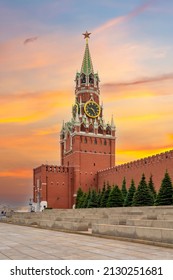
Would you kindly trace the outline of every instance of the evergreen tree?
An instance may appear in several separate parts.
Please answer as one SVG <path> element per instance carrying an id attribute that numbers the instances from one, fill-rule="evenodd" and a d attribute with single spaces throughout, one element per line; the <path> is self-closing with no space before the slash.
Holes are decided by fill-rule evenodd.
<path id="1" fill-rule="evenodd" d="M 79 206 L 80 200 L 83 195 L 83 191 L 82 191 L 81 187 L 80 187 L 77 192 L 76 201 L 75 209 L 76 208 L 81 208 Z"/>
<path id="2" fill-rule="evenodd" d="M 91 193 L 91 195 L 88 201 L 87 209 L 88 208 L 97 208 L 97 195 L 96 190 L 93 189 Z"/>
<path id="3" fill-rule="evenodd" d="M 101 202 L 101 193 L 102 195 L 100 188 L 97 194 L 97 206 L 99 209 Z"/>
<path id="4" fill-rule="evenodd" d="M 82 197 L 80 199 L 78 206 L 78 208 L 85 208 L 84 205 L 87 194 L 88 193 L 83 193 Z"/>
<path id="5" fill-rule="evenodd" d="M 131 184 L 126 197 L 124 204 L 124 206 L 132 206 L 133 198 L 136 191 L 136 189 L 135 184 L 133 178 L 131 181 Z"/>
<path id="6" fill-rule="evenodd" d="M 83 208 L 87 208 L 88 206 L 88 202 L 91 196 L 91 193 L 90 188 L 89 190 L 86 194 L 83 204 Z"/>
<path id="7" fill-rule="evenodd" d="M 152 177 L 152 176 L 151 174 L 148 184 L 148 186 L 150 190 L 153 195 L 154 200 L 155 202 L 156 196 L 157 194 L 155 189 L 154 184 Z"/>
<path id="8" fill-rule="evenodd" d="M 116 185 L 115 187 L 114 185 L 112 189 L 111 189 L 107 203 L 107 205 L 105 206 L 110 207 L 122 207 L 123 205 L 123 198 L 122 193 L 118 186 Z"/>
<path id="9" fill-rule="evenodd" d="M 154 201 L 153 198 L 153 194 L 152 196 L 151 192 L 148 187 L 146 182 L 145 175 L 143 174 L 140 182 L 138 186 L 138 188 L 135 193 L 133 199 L 132 206 L 149 206 L 153 205 Z"/>
<path id="10" fill-rule="evenodd" d="M 161 186 L 159 190 L 158 194 L 156 198 L 155 205 L 169 205 L 173 204 L 173 189 L 171 179 L 167 171 L 166 170 L 165 175 L 162 181 Z"/>
<path id="11" fill-rule="evenodd" d="M 103 187 L 100 194 L 99 203 L 99 207 L 103 207 L 101 205 L 101 202 L 104 196 L 104 194 L 106 190 L 106 184 L 104 181 Z"/>
<path id="12" fill-rule="evenodd" d="M 122 192 L 123 201 L 124 203 L 127 195 L 126 181 L 125 176 L 122 183 L 121 193 Z"/>
<path id="13" fill-rule="evenodd" d="M 101 199 L 100 207 L 104 208 L 105 207 L 106 207 L 109 196 L 111 189 L 111 185 L 110 187 L 109 183 L 107 183 L 107 187 L 102 196 Z"/>

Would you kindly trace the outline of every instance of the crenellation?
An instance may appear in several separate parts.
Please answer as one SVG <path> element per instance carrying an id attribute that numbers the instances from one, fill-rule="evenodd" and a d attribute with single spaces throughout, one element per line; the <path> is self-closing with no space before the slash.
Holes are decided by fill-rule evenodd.
<path id="1" fill-rule="evenodd" d="M 46 168 L 46 172 L 61 173 L 69 173 L 69 168 L 65 166 L 61 166 L 51 165 L 50 165 L 43 166 Z M 40 171 L 41 170 L 37 171 L 40 172 Z"/>
<path id="2" fill-rule="evenodd" d="M 99 171 L 98 172 L 98 182 L 100 186 L 101 186 L 104 181 L 109 181 L 111 185 L 112 184 L 117 184 L 121 186 L 124 176 L 127 180 L 129 186 L 130 184 L 131 179 L 134 179 L 136 182 L 138 184 L 141 177 L 143 173 L 147 176 L 147 181 L 152 174 L 156 185 L 156 189 L 160 189 L 160 184 L 163 178 L 165 171 L 168 170 L 171 177 L 173 180 L 173 150 L 171 150 L 166 152 L 140 159 L 116 166 L 112 167 L 112 168 Z"/>
<path id="3" fill-rule="evenodd" d="M 116 166 L 110 168 L 110 169 L 116 171 L 120 171 L 126 169 L 131 169 L 135 167 L 140 168 L 141 166 L 145 166 L 168 159 L 173 158 L 173 150 L 171 150 L 166 152 L 154 155 L 144 158 L 129 162 L 130 163 L 126 163 Z M 105 172 L 109 169 L 103 169 L 105 170 L 102 170 L 98 171 L 98 173 Z"/>

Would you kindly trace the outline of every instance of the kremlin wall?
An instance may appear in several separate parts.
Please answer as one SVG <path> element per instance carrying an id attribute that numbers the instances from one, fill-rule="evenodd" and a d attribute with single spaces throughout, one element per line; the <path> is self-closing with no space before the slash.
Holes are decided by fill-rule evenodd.
<path id="1" fill-rule="evenodd" d="M 98 73 L 94 73 L 89 47 L 88 40 L 91 33 L 87 32 L 83 34 L 86 41 L 85 51 L 80 72 L 76 72 L 76 84 L 74 98 L 75 96 L 75 102 L 72 107 L 72 115 L 71 120 L 62 124 L 62 128 L 60 132 L 60 144 L 61 166 L 44 165 L 34 168 L 33 173 L 33 201 L 38 204 L 44 201 L 49 208 L 70 208 L 74 207 L 77 192 L 80 186 L 85 193 L 90 189 L 102 189 L 104 182 L 111 185 L 116 184 L 121 188 L 122 182 L 125 176 L 128 189 L 133 178 L 136 188 L 144 172 L 147 182 L 152 174 L 155 188 L 158 192 L 166 170 L 167 170 L 173 182 L 173 150 L 117 166 L 115 164 L 116 129 L 113 118 L 108 123 L 103 117 L 104 104 L 100 104 L 100 97 L 99 78 Z"/>
<path id="2" fill-rule="evenodd" d="M 117 184 L 121 189 L 123 179 L 125 176 L 126 180 L 126 183 L 127 187 L 130 187 L 131 181 L 133 178 L 136 186 L 137 187 L 141 179 L 143 173 L 144 173 L 147 181 L 149 181 L 150 176 L 153 175 L 152 176 L 156 191 L 158 191 L 161 185 L 162 180 L 164 177 L 166 169 L 167 170 L 173 182 L 173 150 L 170 150 L 170 151 L 163 153 L 151 156 L 141 159 L 127 163 L 103 170 L 98 171 L 98 186 L 102 187 L 104 183 L 105 182 L 109 182 L 110 185 Z"/>

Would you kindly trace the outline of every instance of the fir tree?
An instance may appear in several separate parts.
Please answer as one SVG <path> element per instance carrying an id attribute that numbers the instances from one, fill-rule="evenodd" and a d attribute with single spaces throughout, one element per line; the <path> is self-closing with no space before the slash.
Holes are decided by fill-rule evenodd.
<path id="1" fill-rule="evenodd" d="M 154 184 L 152 177 L 152 176 L 151 174 L 148 184 L 148 186 L 150 190 L 153 195 L 154 200 L 155 202 L 156 196 L 157 194 L 155 189 Z"/>
<path id="2" fill-rule="evenodd" d="M 109 196 L 111 189 L 111 185 L 110 187 L 109 183 L 107 183 L 107 187 L 103 194 L 103 196 L 102 196 L 100 205 L 102 208 L 106 207 Z"/>
<path id="3" fill-rule="evenodd" d="M 162 181 L 161 186 L 159 190 L 158 194 L 156 198 L 155 205 L 169 205 L 173 204 L 173 189 L 171 179 L 167 171 L 166 170 L 165 175 Z"/>
<path id="4" fill-rule="evenodd" d="M 83 194 L 83 192 L 81 188 L 82 187 L 80 187 L 77 192 L 76 201 L 76 203 L 75 208 L 79 208 L 79 203 L 81 198 Z"/>
<path id="5" fill-rule="evenodd" d="M 97 194 L 97 206 L 99 209 L 101 202 L 101 193 L 102 195 L 100 188 Z"/>
<path id="6" fill-rule="evenodd" d="M 87 208 L 88 206 L 88 202 L 91 196 L 91 193 L 90 188 L 89 190 L 86 194 L 83 204 L 83 208 Z"/>
<path id="7" fill-rule="evenodd" d="M 101 191 L 99 202 L 99 207 L 103 207 L 101 205 L 101 200 L 102 202 L 106 189 L 106 184 L 104 181 L 103 187 Z"/>
<path id="8" fill-rule="evenodd" d="M 87 209 L 88 208 L 97 208 L 97 194 L 95 190 L 93 189 L 91 193 L 91 195 L 88 201 Z"/>
<path id="9" fill-rule="evenodd" d="M 122 183 L 121 193 L 122 191 L 123 203 L 125 201 L 127 194 L 126 181 L 125 176 Z"/>
<path id="10" fill-rule="evenodd" d="M 153 205 L 154 201 L 153 198 L 153 194 L 152 196 L 151 192 L 148 187 L 145 179 L 145 175 L 143 174 L 140 182 L 138 186 L 138 188 L 135 193 L 133 199 L 132 206 L 149 206 Z"/>
<path id="11" fill-rule="evenodd" d="M 133 198 L 136 191 L 136 189 L 135 184 L 133 178 L 131 181 L 131 184 L 126 197 L 124 204 L 124 206 L 132 206 Z"/>
<path id="12" fill-rule="evenodd" d="M 78 206 L 78 208 L 85 208 L 84 205 L 87 194 L 88 193 L 83 193 L 82 197 L 80 199 Z"/>
<path id="13" fill-rule="evenodd" d="M 123 205 L 123 198 L 122 193 L 118 186 L 117 185 L 115 186 L 111 189 L 107 203 L 107 205 L 105 206 L 110 207 L 122 207 Z"/>

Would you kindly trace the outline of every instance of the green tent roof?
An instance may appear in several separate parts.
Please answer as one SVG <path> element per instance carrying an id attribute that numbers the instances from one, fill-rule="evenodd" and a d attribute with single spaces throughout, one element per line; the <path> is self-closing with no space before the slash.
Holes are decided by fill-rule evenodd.
<path id="1" fill-rule="evenodd" d="M 81 74 L 84 73 L 85 75 L 94 74 L 94 72 L 91 58 L 89 48 L 88 42 L 86 42 L 85 52 L 84 54 L 81 70 Z"/>

